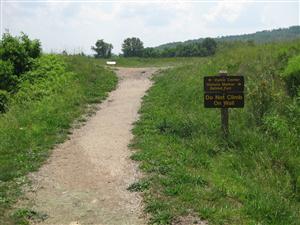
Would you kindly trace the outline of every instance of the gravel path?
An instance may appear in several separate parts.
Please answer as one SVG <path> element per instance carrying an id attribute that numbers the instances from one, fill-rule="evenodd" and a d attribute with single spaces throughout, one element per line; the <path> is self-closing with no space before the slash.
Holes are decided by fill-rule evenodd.
<path id="1" fill-rule="evenodd" d="M 146 220 L 142 212 L 141 197 L 136 193 L 131 193 L 125 189 L 138 178 L 137 165 L 129 159 L 131 153 L 127 146 L 133 137 L 131 133 L 132 123 L 138 119 L 138 110 L 140 106 L 142 97 L 151 85 L 149 78 L 157 69 L 151 68 L 118 68 L 117 73 L 120 79 L 117 89 L 110 94 L 106 101 L 99 105 L 99 110 L 79 129 L 75 129 L 69 140 L 54 149 L 52 155 L 39 171 L 30 175 L 35 188 L 29 194 L 34 210 L 47 214 L 48 219 L 38 224 L 65 225 L 144 225 Z"/>

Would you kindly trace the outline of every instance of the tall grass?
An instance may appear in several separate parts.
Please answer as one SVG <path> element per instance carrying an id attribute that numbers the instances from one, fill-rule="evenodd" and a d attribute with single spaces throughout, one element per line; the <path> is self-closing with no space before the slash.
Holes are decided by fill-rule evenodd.
<path id="1" fill-rule="evenodd" d="M 81 57 L 62 57 L 48 55 L 41 58 L 34 70 L 26 74 L 18 92 L 10 99 L 9 109 L 7 113 L 0 115 L 0 224 L 12 223 L 9 219 L 8 211 L 20 193 L 20 185 L 25 182 L 24 176 L 29 172 L 37 170 L 43 161 L 49 156 L 51 148 L 66 139 L 68 131 L 75 119 L 78 119 L 82 114 L 86 112 L 86 105 L 99 102 L 105 98 L 108 92 L 112 90 L 116 85 L 117 79 L 113 72 L 106 70 L 96 62 L 87 58 Z"/>
<path id="2" fill-rule="evenodd" d="M 300 41 L 295 41 L 288 43 L 273 44 L 254 46 L 247 46 L 224 50 L 209 60 L 168 70 L 154 78 L 155 83 L 144 100 L 141 110 L 141 117 L 134 129 L 135 139 L 131 145 L 138 150 L 131 158 L 142 162 L 140 166 L 148 175 L 141 183 L 147 183 L 148 190 L 144 192 L 146 204 L 146 211 L 152 213 L 151 224 L 169 224 L 179 216 L 196 213 L 202 220 L 208 220 L 210 224 L 230 224 L 234 225 L 251 224 L 293 225 L 300 224 L 300 141 L 299 118 L 300 101 L 288 96 L 285 84 L 280 78 L 289 58 L 300 53 Z M 220 109 L 206 109 L 203 105 L 203 76 L 216 75 L 219 70 L 228 69 L 230 75 L 244 75 L 246 80 L 245 109 L 230 109 L 230 135 L 228 141 L 222 138 L 220 126 Z"/>

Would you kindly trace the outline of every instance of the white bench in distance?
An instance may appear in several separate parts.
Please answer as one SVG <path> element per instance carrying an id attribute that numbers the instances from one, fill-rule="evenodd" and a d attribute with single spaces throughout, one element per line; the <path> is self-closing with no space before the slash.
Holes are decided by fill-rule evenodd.
<path id="1" fill-rule="evenodd" d="M 116 61 L 107 61 L 106 64 L 109 65 L 116 65 Z"/>

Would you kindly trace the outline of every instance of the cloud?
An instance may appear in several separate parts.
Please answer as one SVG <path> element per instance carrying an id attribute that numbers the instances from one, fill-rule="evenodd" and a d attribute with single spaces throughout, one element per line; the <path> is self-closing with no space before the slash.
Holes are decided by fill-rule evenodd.
<path id="1" fill-rule="evenodd" d="M 218 2 L 216 7 L 212 8 L 204 17 L 208 22 L 213 22 L 217 20 L 224 20 L 231 23 L 235 22 L 240 16 L 242 12 L 247 6 L 250 3 L 245 3 L 248 1 L 246 0 L 233 1 L 231 0 L 225 0 Z"/>
<path id="2" fill-rule="evenodd" d="M 296 2 L 295 2 L 288 4 L 280 2 L 279 2 L 275 4 L 264 4 L 262 7 L 261 19 L 261 23 L 265 25 L 267 27 L 271 27 L 276 28 L 290 26 L 291 24 L 296 25 L 300 25 L 299 17 L 300 9 L 300 1 Z"/>
<path id="3" fill-rule="evenodd" d="M 167 42 L 180 41 L 202 37 L 254 32 L 263 29 L 270 29 L 274 27 L 295 25 L 298 9 L 295 4 L 283 3 L 276 10 L 267 4 L 245 2 L 246 0 L 239 1 L 201 2 L 164 1 L 159 3 L 143 2 L 134 3 L 126 2 L 72 2 L 68 1 L 63 3 L 53 2 L 36 3 L 14 2 L 4 2 L 3 15 L 3 29 L 7 28 L 15 35 L 23 31 L 33 38 L 41 39 L 44 51 L 61 51 L 65 48 L 70 52 L 82 50 L 88 53 L 92 53 L 90 48 L 98 39 L 102 39 L 113 44 L 115 54 L 120 52 L 122 43 L 125 38 L 135 36 L 141 38 L 145 46 L 156 46 Z M 277 15 L 281 16 L 276 19 Z"/>

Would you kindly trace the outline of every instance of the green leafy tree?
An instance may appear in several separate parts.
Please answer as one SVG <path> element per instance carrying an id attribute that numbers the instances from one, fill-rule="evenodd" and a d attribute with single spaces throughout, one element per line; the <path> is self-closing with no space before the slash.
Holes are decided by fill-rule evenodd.
<path id="1" fill-rule="evenodd" d="M 8 92 L 4 90 L 0 90 L 0 113 L 4 113 L 6 110 L 8 99 Z"/>
<path id="2" fill-rule="evenodd" d="M 159 54 L 158 50 L 157 50 L 154 48 L 148 47 L 150 48 L 145 48 L 144 47 L 142 56 L 146 58 L 154 58 L 159 56 Z"/>
<path id="3" fill-rule="evenodd" d="M 91 49 L 97 53 L 95 55 L 94 53 L 95 58 L 110 58 L 111 56 L 111 52 L 113 48 L 113 45 L 109 43 L 104 42 L 104 41 L 102 38 L 101 40 L 97 40 L 97 43 L 96 41 L 95 46 L 92 46 Z"/>
<path id="4" fill-rule="evenodd" d="M 125 39 L 122 45 L 122 49 L 124 57 L 139 57 L 143 55 L 143 49 L 144 51 L 143 43 L 139 38 L 133 37 L 131 38 L 129 38 Z"/>
<path id="5" fill-rule="evenodd" d="M 199 53 L 199 48 L 198 50 L 197 44 L 191 43 L 193 44 L 184 44 L 186 45 L 181 44 L 176 47 L 176 56 L 183 57 L 188 57 L 201 55 Z"/>
<path id="6" fill-rule="evenodd" d="M 18 37 L 14 37 L 7 32 L 4 33 L 1 41 L 0 42 L 0 59 L 4 61 L 10 61 L 13 66 L 15 75 L 19 76 L 25 72 L 30 70 L 33 60 L 34 59 L 40 56 L 41 52 L 41 45 L 39 40 L 30 40 L 27 35 L 23 33 Z"/>
<path id="7" fill-rule="evenodd" d="M 189 43 L 177 44 L 175 48 L 164 48 L 164 49 L 160 51 L 160 56 L 163 57 L 193 57 L 198 56 L 202 57 L 209 56 L 215 54 L 217 46 L 217 44 L 214 39 L 210 38 L 206 38 L 203 42 L 195 42 Z"/>
<path id="8" fill-rule="evenodd" d="M 67 51 L 65 50 L 63 50 L 61 54 L 64 55 L 68 55 Z"/>
<path id="9" fill-rule="evenodd" d="M 6 61 L 0 60 L 0 90 L 12 91 L 16 85 L 18 80 L 18 77 L 12 73 L 14 73 L 14 71 L 13 65 L 10 61 Z"/>
<path id="10" fill-rule="evenodd" d="M 176 54 L 176 48 L 166 48 L 161 51 L 161 56 L 164 57 L 174 57 Z"/>
<path id="11" fill-rule="evenodd" d="M 203 43 L 198 43 L 197 46 L 197 56 L 204 57 L 209 55 L 206 48 L 201 44 Z"/>
<path id="12" fill-rule="evenodd" d="M 202 45 L 207 51 L 207 55 L 214 55 L 216 51 L 217 47 L 217 44 L 215 40 L 211 38 L 205 38 L 202 43 Z"/>

